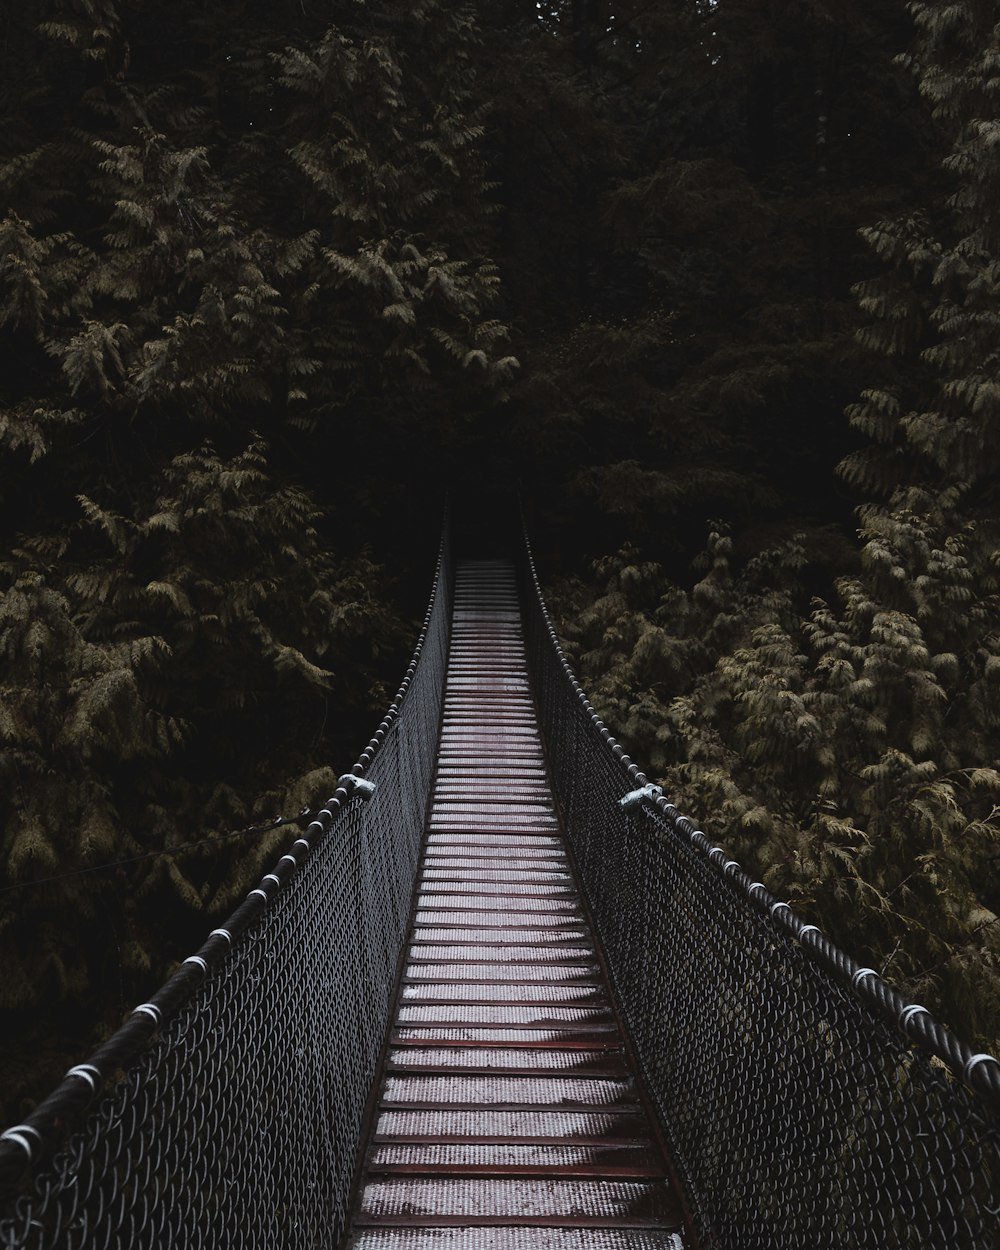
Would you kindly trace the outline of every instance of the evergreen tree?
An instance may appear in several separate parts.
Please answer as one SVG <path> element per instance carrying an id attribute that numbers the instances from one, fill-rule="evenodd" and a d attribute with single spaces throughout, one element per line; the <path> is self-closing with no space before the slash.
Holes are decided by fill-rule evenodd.
<path id="1" fill-rule="evenodd" d="M 900 186 L 919 169 L 927 118 L 891 56 L 905 37 L 905 17 L 895 3 L 775 6 L 755 0 L 716 6 L 677 1 L 657 6 L 552 5 L 531 20 L 519 6 L 501 6 L 493 138 L 507 221 L 498 250 L 507 291 L 529 321 L 516 348 L 527 364 L 512 432 L 537 455 L 538 474 L 568 482 L 556 500 L 576 531 L 596 514 L 603 544 L 628 537 L 679 573 L 702 540 L 706 515 L 731 519 L 749 551 L 770 541 L 791 515 L 824 554 L 831 546 L 825 525 L 849 526 L 849 507 L 825 470 L 852 446 L 841 412 L 854 393 L 858 354 L 852 337 L 858 318 L 849 287 L 869 269 L 856 230 L 901 199 Z M 516 75 L 521 87 L 514 98 L 503 87 Z"/>
<path id="2" fill-rule="evenodd" d="M 841 466 L 845 479 L 871 499 L 862 506 L 858 569 L 837 581 L 836 597 L 801 614 L 803 552 L 792 545 L 735 569 L 726 538 L 714 539 L 710 573 L 690 591 L 663 587 L 664 575 L 626 555 L 613 566 L 606 595 L 581 617 L 582 666 L 597 666 L 616 700 L 608 714 L 629 728 L 636 754 L 656 758 L 667 785 L 779 893 L 789 894 L 836 939 L 898 981 L 978 1044 L 995 1050 L 1000 1032 L 1000 898 L 996 886 L 1000 775 L 995 766 L 998 723 L 994 687 L 1000 674 L 993 381 L 996 372 L 997 164 L 995 144 L 997 29 L 982 5 L 913 6 L 919 36 L 904 62 L 915 71 L 949 152 L 943 164 L 953 183 L 947 200 L 865 232 L 887 271 L 857 288 L 869 321 L 860 334 L 881 383 L 850 409 L 851 424 L 871 440 Z"/>
<path id="3" fill-rule="evenodd" d="M 3 17 L 0 145 L 0 332 L 9 366 L 0 385 L 2 730 L 0 954 L 8 971 L 0 1003 L 7 1038 L 5 1112 L 11 1117 L 165 975 L 288 837 L 280 833 L 230 840 L 226 831 L 325 799 L 383 707 L 411 641 L 439 523 L 444 449 L 514 373 L 493 308 L 498 282 L 487 255 L 489 206 L 475 93 L 477 29 L 469 10 L 440 3 L 224 4 L 51 0 L 40 20 L 20 7 Z M 414 554 L 416 593 L 402 608 L 368 545 L 374 536 L 391 555 L 402 565 Z M 417 513 L 404 528 L 382 505 L 395 494 Z M 50 1056 L 34 1060 L 42 1037 L 62 1033 Z"/>

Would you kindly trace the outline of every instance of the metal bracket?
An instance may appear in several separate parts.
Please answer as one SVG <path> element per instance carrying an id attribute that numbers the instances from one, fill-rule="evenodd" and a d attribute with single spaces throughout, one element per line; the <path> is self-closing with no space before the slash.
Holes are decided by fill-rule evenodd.
<path id="1" fill-rule="evenodd" d="M 663 795 L 661 787 L 650 782 L 641 788 L 627 794 L 619 800 L 619 804 L 625 812 L 631 813 L 642 806 L 645 801 L 652 802 Z"/>
<path id="2" fill-rule="evenodd" d="M 349 799 L 357 795 L 368 801 L 375 794 L 376 784 L 358 777 L 353 774 L 344 774 L 338 778 L 338 788 L 344 788 L 347 792 Z"/>

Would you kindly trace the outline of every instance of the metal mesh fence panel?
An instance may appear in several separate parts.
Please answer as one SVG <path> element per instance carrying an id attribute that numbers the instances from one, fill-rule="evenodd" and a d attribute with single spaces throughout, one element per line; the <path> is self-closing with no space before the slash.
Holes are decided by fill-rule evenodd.
<path id="1" fill-rule="evenodd" d="M 774 898 L 653 789 L 639 796 L 646 779 L 596 716 L 560 651 L 527 551 L 520 570 L 529 661 L 554 789 L 649 1097 L 656 1107 L 696 1236 L 705 1250 L 992 1250 L 1000 1248 L 1000 1064 L 990 1056 L 972 1054 L 922 1008 L 908 1003 L 869 969 L 863 969 Z"/>
<path id="2" fill-rule="evenodd" d="M 234 914 L 114 1038 L 71 1074 L 25 1123 L 7 1131 L 0 1143 L 0 1170 L 9 1196 L 0 1209 L 0 1248 L 183 1249 L 333 1250 L 344 1230 L 368 1094 L 384 1037 L 420 852 L 439 730 L 450 620 L 452 569 L 446 533 L 423 633 L 405 682 L 352 775 L 375 785 L 370 798 L 344 779 L 337 795 Z"/>

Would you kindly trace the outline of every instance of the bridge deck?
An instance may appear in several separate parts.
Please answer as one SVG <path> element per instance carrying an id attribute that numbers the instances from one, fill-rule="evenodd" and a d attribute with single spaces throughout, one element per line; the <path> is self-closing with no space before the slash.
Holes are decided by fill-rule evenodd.
<path id="1" fill-rule="evenodd" d="M 487 561 L 459 565 L 438 769 L 414 924 L 349 1243 L 356 1250 L 680 1250 L 680 1217 L 654 1134 L 636 1086 L 553 806 L 528 681 L 513 569 L 505 562 Z"/>

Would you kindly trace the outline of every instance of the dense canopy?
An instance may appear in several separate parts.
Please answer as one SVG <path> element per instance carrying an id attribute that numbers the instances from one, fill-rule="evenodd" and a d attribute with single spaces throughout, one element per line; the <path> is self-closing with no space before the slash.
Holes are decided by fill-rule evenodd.
<path id="1" fill-rule="evenodd" d="M 492 0 L 218 0 L 49 0 L 0 12 L 0 457 L 0 806 L 0 1014 L 7 1043 L 2 1112 L 12 1120 L 195 946 L 285 840 L 281 830 L 233 837 L 233 831 L 323 799 L 379 716 L 414 637 L 447 486 L 483 500 L 519 485 L 567 648 L 599 711 L 651 774 L 777 893 L 985 1050 L 1000 1039 L 1000 606 L 997 484 L 1000 476 L 1000 32 L 992 3 L 902 4 L 895 0 Z"/>

